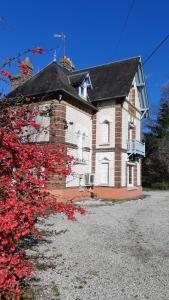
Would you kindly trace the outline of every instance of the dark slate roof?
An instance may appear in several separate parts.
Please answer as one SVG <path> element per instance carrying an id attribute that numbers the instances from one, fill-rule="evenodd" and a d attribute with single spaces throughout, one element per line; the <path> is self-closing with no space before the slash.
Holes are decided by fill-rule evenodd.
<path id="1" fill-rule="evenodd" d="M 53 93 L 58 92 L 63 92 L 69 95 L 88 106 L 96 110 L 96 107 L 92 105 L 92 103 L 86 101 L 81 98 L 78 94 L 76 90 L 70 83 L 70 82 L 68 75 L 72 74 L 66 69 L 62 67 L 55 62 L 53 62 L 39 72 L 34 76 L 8 94 L 8 97 L 15 97 L 19 95 L 28 96 L 35 96 Z"/>
<path id="2" fill-rule="evenodd" d="M 133 79 L 137 71 L 140 60 L 140 56 L 135 58 L 133 58 L 90 68 L 72 72 L 72 73 L 56 63 L 57 62 L 53 62 L 43 69 L 30 79 L 10 93 L 8 96 L 13 97 L 19 94 L 30 96 L 34 96 L 61 91 L 71 96 L 84 104 L 94 108 L 91 102 L 98 101 L 104 99 L 114 98 L 127 96 L 129 92 Z M 88 91 L 89 97 L 89 101 L 85 101 L 79 96 L 75 87 L 81 83 L 87 74 L 89 73 L 92 85 L 92 89 Z"/>
<path id="3" fill-rule="evenodd" d="M 37 95 L 47 93 L 58 90 L 62 89 L 62 88 L 66 90 L 67 92 L 74 93 L 74 88 L 70 85 L 69 81 L 68 76 L 70 72 L 59 65 L 55 62 L 53 62 L 47 66 L 39 72 L 34 76 L 28 80 L 22 85 L 20 86 L 10 93 L 11 97 L 13 95 L 19 94 L 26 95 Z"/>
<path id="4" fill-rule="evenodd" d="M 89 90 L 88 94 L 89 94 L 90 101 L 96 101 L 108 98 L 114 98 L 127 96 L 130 90 L 131 85 L 134 77 L 137 71 L 140 60 L 140 57 L 136 57 L 129 59 L 125 60 L 94 67 L 73 72 L 73 75 L 70 75 L 70 78 L 75 75 L 79 75 L 85 72 L 89 73 L 92 84 L 93 89 Z"/>
<path id="5" fill-rule="evenodd" d="M 71 85 L 75 87 L 80 85 L 84 80 L 86 76 L 88 73 L 89 72 L 79 72 L 81 73 L 70 75 L 69 77 L 71 84 Z"/>

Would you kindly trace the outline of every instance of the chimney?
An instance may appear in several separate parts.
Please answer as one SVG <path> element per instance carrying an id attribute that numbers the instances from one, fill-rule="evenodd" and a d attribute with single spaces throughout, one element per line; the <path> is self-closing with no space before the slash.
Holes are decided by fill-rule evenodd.
<path id="1" fill-rule="evenodd" d="M 22 62 L 18 62 L 19 70 L 20 70 L 20 74 L 12 76 L 11 80 L 10 78 L 12 89 L 13 90 L 24 83 L 29 79 L 32 77 L 33 66 L 32 65 L 30 61 L 29 57 L 26 57 L 24 61 Z"/>
<path id="2" fill-rule="evenodd" d="M 71 72 L 75 69 L 75 67 L 72 61 L 71 60 L 71 59 L 64 55 L 65 56 L 61 59 L 60 60 L 60 65 Z"/>

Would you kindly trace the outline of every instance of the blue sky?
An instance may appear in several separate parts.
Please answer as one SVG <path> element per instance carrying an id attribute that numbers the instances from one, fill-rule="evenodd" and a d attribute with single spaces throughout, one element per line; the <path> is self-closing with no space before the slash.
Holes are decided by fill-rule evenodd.
<path id="1" fill-rule="evenodd" d="M 46 48 L 57 47 L 58 41 L 53 38 L 54 33 L 64 32 L 67 36 L 66 49 L 66 53 L 73 61 L 77 68 L 81 68 L 110 62 L 116 60 L 123 59 L 139 55 L 141 55 L 144 60 L 169 31 L 169 0 L 135 0 L 135 2 L 125 31 L 120 40 L 118 50 L 116 46 L 129 8 L 131 4 L 131 0 L 120 1 L 108 0 L 100 1 L 96 0 L 86 1 L 77 0 L 73 1 L 64 0 L 64 1 L 45 0 L 13 1 L 7 0 L 1 2 L 0 16 L 4 18 L 0 23 L 1 46 L 0 57 L 2 62 L 8 57 L 12 56 L 25 49 L 40 46 Z M 160 97 L 161 87 L 169 81 L 169 39 L 144 67 L 147 80 L 147 87 L 152 110 L 158 105 Z M 41 55 L 31 56 L 31 60 L 34 66 L 36 72 L 43 67 L 52 61 L 53 56 L 52 52 Z M 13 73 L 17 72 L 15 63 L 9 70 Z M 0 83 L 0 89 L 2 89 L 2 83 Z M 62 55 L 62 50 L 58 55 Z M 6 88 L 3 86 L 5 93 Z"/>

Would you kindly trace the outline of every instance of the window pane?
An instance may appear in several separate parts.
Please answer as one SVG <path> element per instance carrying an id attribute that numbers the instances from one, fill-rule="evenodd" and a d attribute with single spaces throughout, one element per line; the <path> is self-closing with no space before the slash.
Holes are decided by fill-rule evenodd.
<path id="1" fill-rule="evenodd" d="M 101 131 L 102 137 L 102 143 L 107 144 L 105 143 L 109 143 L 109 123 L 107 122 L 105 122 L 101 124 L 102 128 L 101 126 L 102 130 Z"/>
<path id="2" fill-rule="evenodd" d="M 101 177 L 101 184 L 108 184 L 109 182 L 109 163 L 102 163 L 101 166 L 101 173 L 100 171 Z"/>
<path id="3" fill-rule="evenodd" d="M 133 166 L 129 165 L 128 168 L 128 183 L 129 185 L 133 185 Z"/>
<path id="4" fill-rule="evenodd" d="M 83 142 L 82 135 L 79 131 L 77 134 L 77 141 L 78 151 L 77 152 L 78 160 L 82 160 L 83 158 Z"/>

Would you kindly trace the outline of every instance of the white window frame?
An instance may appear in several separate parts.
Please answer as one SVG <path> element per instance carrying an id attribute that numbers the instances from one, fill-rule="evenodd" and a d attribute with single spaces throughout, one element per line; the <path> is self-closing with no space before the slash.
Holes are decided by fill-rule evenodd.
<path id="1" fill-rule="evenodd" d="M 101 144 L 99 145 L 109 145 L 110 143 L 110 122 L 108 120 L 104 120 L 101 124 Z M 107 135 L 106 137 L 103 131 L 103 126 L 104 126 L 107 125 Z"/>
<path id="2" fill-rule="evenodd" d="M 135 164 L 133 163 L 128 163 L 127 166 L 127 187 L 131 188 L 134 187 L 134 168 Z M 132 172 L 131 177 L 132 175 L 132 181 L 130 184 L 129 180 L 130 178 L 129 174 L 129 170 L 131 167 Z"/>
<path id="3" fill-rule="evenodd" d="M 78 131 L 77 134 L 77 148 L 78 146 L 77 153 L 77 159 L 78 161 L 82 161 L 83 159 L 83 150 L 82 146 L 83 148 L 82 141 L 82 135 L 80 131 Z"/>
<path id="4" fill-rule="evenodd" d="M 110 164 L 108 159 L 106 158 L 105 158 L 100 162 L 100 166 L 106 165 L 107 167 L 107 181 L 105 182 L 100 182 L 100 185 L 106 186 L 110 185 L 109 184 L 110 175 L 109 177 L 110 168 Z"/>
<path id="5" fill-rule="evenodd" d="M 88 73 L 80 86 L 79 85 L 78 92 L 79 96 L 85 100 L 87 100 L 88 96 L 88 88 L 92 88 L 92 86 L 89 74 Z"/>
<path id="6" fill-rule="evenodd" d="M 77 162 L 84 162 L 84 153 L 83 148 L 84 150 L 85 144 L 86 135 L 83 131 L 83 133 L 79 130 L 78 129 L 77 136 Z"/>

